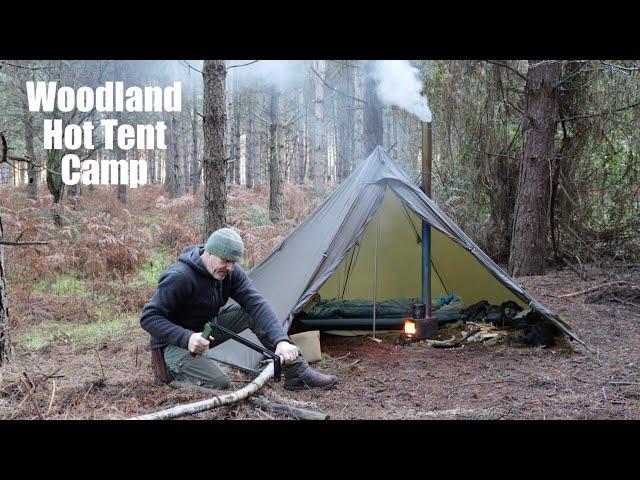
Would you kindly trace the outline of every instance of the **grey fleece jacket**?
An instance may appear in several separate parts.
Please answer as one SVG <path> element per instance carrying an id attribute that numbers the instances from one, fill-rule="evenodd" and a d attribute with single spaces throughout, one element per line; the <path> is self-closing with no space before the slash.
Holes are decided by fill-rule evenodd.
<path id="1" fill-rule="evenodd" d="M 229 297 L 233 298 L 257 324 L 261 326 L 270 342 L 275 346 L 278 342 L 290 340 L 272 308 L 264 297 L 255 289 L 246 273 L 239 265 L 235 265 L 234 271 L 221 281 L 216 280 L 206 269 L 200 257 L 204 249 L 203 245 L 193 245 L 183 250 L 178 261 L 166 269 L 160 276 L 157 288 L 150 302 L 144 306 L 141 317 L 141 327 L 151 335 L 151 348 L 157 348 L 171 344 L 187 349 L 189 337 L 195 332 L 201 332 L 206 322 L 212 319 L 225 304 Z"/>

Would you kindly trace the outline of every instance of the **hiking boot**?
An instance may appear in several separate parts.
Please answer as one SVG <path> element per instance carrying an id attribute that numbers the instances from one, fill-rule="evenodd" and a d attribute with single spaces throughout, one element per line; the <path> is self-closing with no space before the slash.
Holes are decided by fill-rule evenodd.
<path id="1" fill-rule="evenodd" d="M 288 390 L 303 390 L 316 388 L 328 390 L 334 388 L 338 382 L 338 378 L 333 375 L 329 375 L 321 373 L 311 367 L 307 367 L 299 376 L 285 377 L 284 388 Z"/>

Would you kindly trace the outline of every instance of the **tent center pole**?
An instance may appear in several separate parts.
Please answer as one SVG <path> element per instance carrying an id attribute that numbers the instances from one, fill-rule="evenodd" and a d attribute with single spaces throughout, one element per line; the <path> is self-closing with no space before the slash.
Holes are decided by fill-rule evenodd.
<path id="1" fill-rule="evenodd" d="M 376 317 L 377 281 L 378 249 L 379 225 L 379 211 L 376 217 L 376 237 L 374 259 L 374 281 L 373 304 L 373 339 L 376 340 Z"/>

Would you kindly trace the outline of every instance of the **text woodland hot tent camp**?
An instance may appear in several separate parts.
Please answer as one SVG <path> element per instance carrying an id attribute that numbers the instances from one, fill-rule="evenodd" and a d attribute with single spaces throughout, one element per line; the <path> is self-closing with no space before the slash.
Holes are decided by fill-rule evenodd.
<path id="1" fill-rule="evenodd" d="M 285 238 L 266 258 L 253 268 L 249 275 L 257 289 L 268 299 L 285 328 L 289 329 L 295 316 L 319 295 L 323 299 L 373 299 L 377 300 L 420 297 L 422 260 L 421 235 L 421 221 L 427 222 L 431 229 L 431 268 L 432 298 L 454 291 L 469 305 L 482 300 L 498 305 L 511 299 L 523 308 L 536 311 L 570 337 L 582 343 L 571 330 L 570 326 L 538 302 L 486 255 L 436 204 L 414 185 L 407 175 L 391 161 L 381 147 L 377 147 L 312 214 Z M 262 355 L 230 340 L 211 350 L 210 355 L 223 362 L 254 370 L 258 367 Z M 244 314 L 231 299 L 223 314 Z M 247 329 L 242 335 L 257 342 L 257 338 Z"/>

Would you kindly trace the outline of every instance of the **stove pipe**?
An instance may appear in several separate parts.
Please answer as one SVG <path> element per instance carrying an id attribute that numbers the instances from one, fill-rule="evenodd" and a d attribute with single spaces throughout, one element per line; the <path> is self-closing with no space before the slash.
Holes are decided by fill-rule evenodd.
<path id="1" fill-rule="evenodd" d="M 429 223 L 422 221 L 422 299 L 425 306 L 425 319 L 431 317 L 431 232 Z M 432 135 L 431 122 L 422 122 L 422 189 L 427 196 L 431 198 L 431 178 L 432 156 Z"/>

